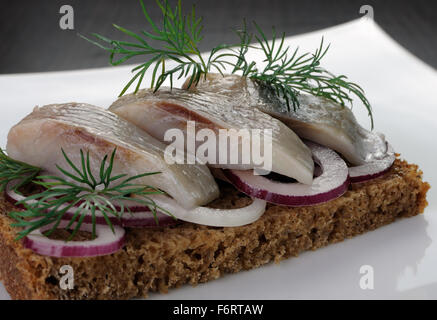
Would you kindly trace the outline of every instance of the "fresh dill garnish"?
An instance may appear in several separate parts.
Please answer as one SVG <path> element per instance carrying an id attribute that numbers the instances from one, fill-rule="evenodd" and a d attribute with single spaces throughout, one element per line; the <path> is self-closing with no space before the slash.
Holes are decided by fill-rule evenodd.
<path id="1" fill-rule="evenodd" d="M 151 87 L 156 91 L 168 78 L 172 88 L 174 79 L 190 76 L 191 82 L 195 84 L 199 82 L 201 75 L 213 70 L 221 72 L 228 63 L 224 58 L 231 54 L 220 52 L 226 45 L 220 45 L 212 49 L 211 53 L 208 59 L 203 58 L 198 46 L 202 39 L 201 32 L 203 27 L 201 17 L 196 17 L 194 5 L 189 15 L 182 15 L 181 0 L 179 0 L 176 7 L 172 9 L 167 1 L 155 0 L 162 13 L 162 26 L 151 20 L 142 0 L 140 0 L 143 13 L 151 28 L 150 32 L 143 30 L 139 35 L 118 25 L 112 24 L 116 29 L 132 37 L 136 42 L 112 40 L 98 34 L 92 34 L 96 39 L 108 45 L 103 45 L 84 36 L 80 36 L 110 53 L 110 64 L 116 66 L 135 56 L 142 55 L 150 56 L 149 60 L 131 69 L 135 74 L 118 96 L 122 96 L 135 81 L 137 81 L 134 93 L 138 91 L 146 72 L 154 65 L 152 74 Z M 167 69 L 166 61 L 176 61 L 176 66 Z M 150 43 L 150 39 L 159 44 L 155 46 Z M 120 54 L 120 58 L 116 59 Z"/>
<path id="2" fill-rule="evenodd" d="M 72 239 L 80 229 L 86 215 L 91 214 L 93 228 L 92 233 L 93 239 L 96 234 L 96 211 L 100 211 L 106 222 L 114 233 L 114 229 L 110 217 L 120 219 L 124 213 L 130 213 L 129 208 L 123 204 L 123 200 L 129 200 L 148 207 L 154 216 L 158 225 L 157 208 L 170 215 L 168 211 L 158 206 L 149 196 L 155 194 L 163 194 L 163 192 L 153 187 L 132 183 L 137 179 L 150 175 L 158 174 L 161 172 L 151 172 L 129 177 L 125 174 L 113 176 L 112 172 L 116 150 L 115 148 L 110 157 L 106 155 L 101 162 L 98 179 L 94 176 L 91 170 L 89 152 L 85 153 L 80 149 L 81 167 L 77 167 L 62 150 L 63 155 L 70 168 L 66 170 L 57 165 L 58 170 L 69 179 L 51 175 L 41 176 L 36 176 L 32 182 L 45 188 L 45 190 L 27 197 L 15 204 L 24 206 L 25 211 L 15 211 L 8 214 L 17 221 L 11 226 L 24 228 L 18 233 L 17 239 L 21 239 L 36 229 L 52 224 L 51 228 L 45 233 L 46 237 L 53 233 L 58 227 L 61 221 L 67 213 L 67 211 L 74 212 L 68 224 L 64 229 L 69 229 L 76 223 L 71 235 L 67 241 Z"/>
<path id="3" fill-rule="evenodd" d="M 318 49 L 312 54 L 308 53 L 298 54 L 298 48 L 291 52 L 289 47 L 284 47 L 285 32 L 278 38 L 274 27 L 272 31 L 272 41 L 268 40 L 265 34 L 258 25 L 254 22 L 257 33 L 255 37 L 259 46 L 250 45 L 253 35 L 248 33 L 244 22 L 243 29 L 236 32 L 240 39 L 240 47 L 237 53 L 238 59 L 232 73 L 241 72 L 243 76 L 250 78 L 262 87 L 266 88 L 284 100 L 288 108 L 292 105 L 294 110 L 300 106 L 298 96 L 301 91 L 317 96 L 321 96 L 344 106 L 349 103 L 352 107 L 352 94 L 359 98 L 367 109 L 371 122 L 372 130 L 374 125 L 371 106 L 365 95 L 363 90 L 359 85 L 348 81 L 345 75 L 336 76 L 320 66 L 320 62 L 327 52 L 330 46 L 324 46 L 323 37 Z M 257 63 L 246 61 L 246 54 L 249 47 L 260 50 L 265 54 L 265 67 L 258 70 Z"/>
<path id="4" fill-rule="evenodd" d="M 123 89 L 119 96 L 123 95 L 133 83 L 137 81 L 134 93 L 138 91 L 146 72 L 154 65 L 152 73 L 151 86 L 156 92 L 168 78 L 172 89 L 174 78 L 190 77 L 187 86 L 197 85 L 202 76 L 213 70 L 223 74 L 230 65 L 232 72 L 251 79 L 263 88 L 268 90 L 284 101 L 288 109 L 297 109 L 300 105 L 298 97 L 299 93 L 304 92 L 331 100 L 344 106 L 348 104 L 352 106 L 352 95 L 358 97 L 367 109 L 371 122 L 372 130 L 374 125 L 371 106 L 361 87 L 355 83 L 348 81 L 346 76 L 342 75 L 337 76 L 321 67 L 321 61 L 329 49 L 322 40 L 318 49 L 312 54 L 308 53 L 300 54 L 297 49 L 293 51 L 284 46 L 285 32 L 278 38 L 274 27 L 271 42 L 259 26 L 255 23 L 256 34 L 247 32 L 245 21 L 242 30 L 236 32 L 241 42 L 234 45 L 221 44 L 212 49 L 208 59 L 203 58 L 198 47 L 202 39 L 201 32 L 203 28 L 201 18 L 196 18 L 194 5 L 190 14 L 183 15 L 180 0 L 175 9 L 171 9 L 167 1 L 155 0 L 162 12 L 162 26 L 158 26 L 149 16 L 142 0 L 140 0 L 143 13 L 151 28 L 150 32 L 142 30 L 140 35 L 114 24 L 115 28 L 135 39 L 135 42 L 112 40 L 98 34 L 92 34 L 106 46 L 82 36 L 81 37 L 103 49 L 110 52 L 110 64 L 118 65 L 135 56 L 142 55 L 150 56 L 149 60 L 131 70 L 136 73 Z M 246 56 L 250 48 L 262 51 L 265 57 L 265 66 L 260 69 L 255 61 L 247 61 Z M 166 59 L 175 63 L 170 69 L 166 68 Z M 161 46 L 151 46 L 150 41 L 161 43 Z M 257 44 L 251 44 L 252 38 L 256 39 Z M 115 60 L 118 55 L 122 56 Z"/>
<path id="5" fill-rule="evenodd" d="M 17 182 L 14 187 L 15 192 L 21 187 L 30 183 L 40 173 L 41 169 L 37 167 L 15 160 L 11 158 L 0 148 L 0 191 L 4 191 L 6 187 L 12 180 Z"/>

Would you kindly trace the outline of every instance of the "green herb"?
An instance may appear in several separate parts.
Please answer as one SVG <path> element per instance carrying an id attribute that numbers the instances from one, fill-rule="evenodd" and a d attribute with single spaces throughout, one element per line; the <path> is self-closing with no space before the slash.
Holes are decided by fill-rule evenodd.
<path id="1" fill-rule="evenodd" d="M 141 31 L 140 35 L 115 24 L 112 25 L 120 31 L 132 37 L 135 42 L 112 40 L 98 34 L 92 34 L 107 46 L 82 36 L 81 37 L 103 49 L 110 52 L 110 64 L 116 66 L 137 55 L 146 55 L 150 57 L 146 62 L 132 69 L 135 74 L 120 93 L 121 97 L 136 80 L 135 94 L 138 91 L 146 72 L 153 66 L 151 88 L 158 89 L 168 78 L 172 87 L 174 78 L 180 79 L 189 75 L 192 83 L 198 83 L 202 75 L 214 69 L 221 73 L 227 63 L 224 59 L 230 53 L 220 53 L 221 49 L 228 46 L 222 45 L 213 48 L 207 61 L 202 57 L 198 45 L 202 39 L 201 32 L 203 27 L 201 18 L 196 17 L 194 5 L 190 14 L 183 15 L 180 0 L 174 10 L 169 6 L 168 1 L 155 0 L 162 13 L 162 27 L 150 18 L 142 0 L 140 0 L 143 13 L 151 28 L 151 32 Z M 166 60 L 176 62 L 175 66 L 167 69 Z M 149 44 L 150 40 L 159 45 Z M 118 55 L 122 56 L 116 59 Z"/>
<path id="2" fill-rule="evenodd" d="M 92 234 L 94 239 L 96 232 L 96 210 L 100 211 L 109 227 L 114 231 L 110 217 L 121 218 L 124 213 L 130 213 L 128 208 L 123 205 L 123 200 L 134 201 L 149 208 L 158 224 L 156 213 L 157 208 L 171 215 L 168 211 L 158 206 L 149 196 L 164 193 L 156 188 L 132 183 L 138 179 L 145 176 L 161 173 L 157 172 L 146 173 L 127 178 L 126 174 L 113 176 L 112 172 L 116 150 L 115 148 L 108 160 L 108 154 L 104 157 L 100 165 L 99 176 L 96 180 L 91 170 L 89 151 L 86 155 L 80 150 L 81 160 L 81 168 L 76 167 L 63 150 L 63 156 L 70 167 L 69 171 L 57 166 L 58 170 L 72 181 L 71 182 L 58 176 L 36 176 L 32 183 L 45 187 L 44 191 L 27 197 L 16 204 L 25 206 L 25 211 L 10 212 L 10 216 L 17 221 L 13 226 L 25 228 L 18 233 L 18 239 L 22 238 L 31 232 L 44 226 L 51 225 L 50 229 L 44 234 L 48 236 L 56 230 L 68 210 L 73 210 L 74 213 L 65 229 L 71 229 L 75 222 L 76 224 L 68 241 L 73 238 L 79 230 L 86 216 L 91 212 L 93 229 Z"/>
<path id="3" fill-rule="evenodd" d="M 36 167 L 13 159 L 6 155 L 6 153 L 0 148 L 0 191 L 4 191 L 8 183 L 15 181 L 14 191 L 17 191 L 21 187 L 30 183 L 40 172 L 41 168 Z"/>
<path id="4" fill-rule="evenodd" d="M 242 31 L 237 32 L 241 42 L 240 48 L 237 54 L 238 60 L 234 68 L 233 73 L 241 72 L 243 76 L 246 76 L 273 92 L 279 97 L 284 99 L 288 107 L 293 106 L 294 110 L 299 107 L 299 101 L 298 96 L 300 92 L 305 92 L 317 96 L 323 97 L 338 103 L 344 106 L 348 102 L 352 107 L 352 98 L 350 94 L 357 96 L 362 102 L 368 111 L 369 116 L 371 120 L 371 126 L 373 129 L 373 119 L 371 107 L 369 102 L 365 96 L 362 88 L 358 85 L 352 82 L 347 81 L 347 77 L 343 75 L 336 76 L 320 66 L 320 62 L 327 52 L 330 46 L 324 46 L 323 37 L 318 49 L 312 54 L 306 53 L 302 54 L 298 54 L 298 49 L 291 51 L 289 47 L 284 47 L 285 34 L 284 33 L 278 38 L 273 27 L 272 40 L 268 40 L 265 34 L 258 25 L 254 23 L 257 33 L 255 37 L 258 43 L 258 47 L 250 46 L 253 48 L 261 50 L 264 54 L 265 58 L 265 66 L 261 69 L 258 68 L 255 62 L 247 62 L 246 57 L 250 42 L 253 36 L 246 31 L 246 26 L 244 22 L 244 27 Z"/>
<path id="5" fill-rule="evenodd" d="M 291 51 L 289 47 L 284 47 L 285 33 L 278 38 L 273 27 L 272 41 L 268 40 L 261 28 L 255 23 L 256 35 L 247 32 L 245 21 L 243 30 L 236 32 L 240 39 L 239 43 L 233 46 L 222 44 L 212 49 L 209 58 L 204 61 L 197 46 L 202 39 L 201 33 L 202 29 L 202 18 L 196 18 L 194 5 L 190 14 L 183 16 L 180 0 L 175 9 L 171 9 L 167 0 L 163 4 L 160 0 L 156 1 L 162 12 L 162 26 L 158 26 L 150 17 L 145 8 L 144 3 L 140 0 L 141 6 L 145 17 L 151 28 L 151 32 L 143 31 L 138 34 L 114 24 L 114 27 L 133 38 L 135 42 L 112 40 L 97 34 L 93 34 L 97 39 L 110 46 L 106 46 L 82 36 L 82 37 L 103 49 L 110 52 L 110 64 L 118 65 L 137 55 L 146 55 L 150 56 L 149 60 L 133 69 L 135 74 L 121 92 L 121 97 L 136 80 L 137 84 L 134 93 L 138 91 L 147 70 L 153 66 L 151 86 L 156 92 L 167 78 L 172 88 L 174 78 L 189 77 L 188 87 L 197 84 L 202 76 L 211 71 L 216 71 L 223 74 L 227 66 L 233 68 L 232 73 L 236 73 L 249 78 L 268 90 L 284 101 L 288 108 L 292 106 L 294 110 L 300 106 L 298 97 L 299 93 L 304 92 L 317 96 L 321 96 L 344 106 L 348 104 L 352 107 L 352 95 L 358 97 L 367 109 L 373 129 L 373 119 L 371 106 L 360 86 L 347 80 L 346 76 L 342 75 L 336 76 L 320 66 L 320 62 L 327 52 L 330 46 L 324 46 L 323 38 L 319 47 L 313 54 L 307 53 L 299 54 L 298 49 Z M 262 51 L 265 57 L 265 66 L 260 69 L 255 61 L 247 61 L 246 56 L 250 48 Z M 171 68 L 166 69 L 166 59 L 174 62 Z M 162 44 L 162 46 L 153 46 L 148 43 L 152 40 Z M 257 45 L 250 45 L 253 38 L 257 41 Z M 115 55 L 122 55 L 119 59 L 115 60 Z"/>

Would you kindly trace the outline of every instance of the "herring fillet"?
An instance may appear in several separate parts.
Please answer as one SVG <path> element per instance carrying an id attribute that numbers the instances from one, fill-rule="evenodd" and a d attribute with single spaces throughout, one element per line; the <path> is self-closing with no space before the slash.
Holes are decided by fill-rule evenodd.
<path id="1" fill-rule="evenodd" d="M 166 146 L 130 123 L 105 109 L 87 104 L 77 103 L 67 103 L 35 107 L 34 111 L 12 128 L 8 134 L 7 151 L 8 155 L 15 159 L 43 168 L 52 174 L 59 174 L 58 165 L 65 169 L 69 168 L 61 152 L 61 147 L 77 167 L 81 168 L 80 149 L 90 152 L 91 170 L 95 176 L 99 177 L 100 163 L 105 155 L 110 155 L 115 147 L 117 151 L 114 161 L 113 175 L 126 174 L 130 177 L 147 172 L 159 171 L 162 173 L 139 178 L 135 183 L 149 185 L 165 191 L 184 207 L 191 208 L 209 203 L 219 195 L 218 187 L 214 179 L 206 166 L 199 165 L 167 164 L 164 159 L 164 150 Z"/>
<path id="2" fill-rule="evenodd" d="M 294 131 L 301 137 L 317 142 L 339 152 L 353 165 L 361 165 L 384 157 L 388 150 L 384 135 L 369 131 L 359 125 L 350 109 L 327 99 L 307 94 L 300 94 L 298 98 L 301 106 L 295 110 L 288 108 L 284 102 L 267 90 L 262 88 L 250 79 L 236 75 L 223 75 L 212 73 L 208 73 L 205 79 L 203 76 L 196 87 L 189 87 L 192 92 L 215 92 L 242 101 L 251 106 L 259 109 L 280 120 Z M 187 90 L 188 80 L 182 87 Z"/>
<path id="3" fill-rule="evenodd" d="M 268 129 L 272 129 L 272 171 L 295 179 L 306 184 L 312 184 L 314 165 L 311 152 L 295 133 L 282 123 L 268 115 L 254 108 L 250 108 L 245 105 L 241 105 L 223 95 L 211 93 L 195 93 L 179 89 L 171 89 L 162 87 L 156 93 L 149 89 L 143 89 L 134 94 L 125 95 L 114 102 L 108 109 L 113 112 L 133 123 L 159 140 L 163 142 L 166 129 L 176 128 L 186 131 L 186 123 L 190 120 L 195 121 L 197 130 L 203 128 L 208 128 L 216 132 L 221 129 L 262 129 Z M 240 161 L 236 163 L 225 163 L 208 164 L 215 167 L 230 168 L 244 170 L 256 168 L 255 163 L 244 163 Z M 224 152 L 222 147 L 217 142 L 217 153 Z M 238 147 L 239 159 L 241 158 L 242 149 Z"/>

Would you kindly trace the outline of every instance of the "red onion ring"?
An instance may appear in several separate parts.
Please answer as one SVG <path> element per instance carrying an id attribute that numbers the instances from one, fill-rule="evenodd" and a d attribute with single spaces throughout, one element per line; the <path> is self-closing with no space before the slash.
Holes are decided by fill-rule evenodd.
<path id="1" fill-rule="evenodd" d="M 146 227 L 167 226 L 179 223 L 176 219 L 166 214 L 156 211 L 156 217 L 158 220 L 158 224 L 157 224 L 154 216 L 147 206 L 142 206 L 133 200 L 119 200 L 114 206 L 116 210 L 121 210 L 120 202 L 124 207 L 124 212 L 121 219 L 114 216 L 108 215 L 109 220 L 115 225 L 118 225 L 124 227 Z M 6 187 L 5 198 L 14 205 L 19 201 L 25 200 L 24 196 L 14 191 L 14 187 L 17 182 L 11 182 Z M 96 223 L 99 224 L 106 225 L 107 223 L 102 213 L 97 209 L 95 213 Z M 64 214 L 62 220 L 71 220 L 73 217 L 77 208 L 73 207 Z M 92 219 L 91 212 L 88 212 L 84 218 L 83 222 L 88 223 L 92 223 Z M 37 201 L 32 200 L 27 203 L 32 204 Z M 21 204 L 17 207 L 24 208 Z"/>
<path id="2" fill-rule="evenodd" d="M 387 152 L 383 158 L 372 161 L 359 166 L 349 167 L 349 173 L 350 179 L 352 183 L 356 183 L 365 182 L 376 178 L 381 176 L 389 171 L 394 162 L 396 158 L 395 152 L 390 144 L 387 144 Z"/>
<path id="3" fill-rule="evenodd" d="M 290 206 L 306 206 L 320 204 L 334 199 L 339 197 L 347 191 L 349 183 L 348 169 L 346 163 L 337 153 L 330 149 L 312 142 L 305 142 L 313 154 L 314 161 L 320 165 L 322 172 L 321 176 L 315 177 L 311 185 L 307 185 L 300 183 L 283 183 L 270 180 L 263 176 L 258 175 L 254 175 L 252 170 L 223 170 L 226 176 L 236 188 L 250 196 L 257 198 L 262 199 L 275 204 Z"/>
<path id="4" fill-rule="evenodd" d="M 17 202 L 24 200 L 26 197 L 18 193 L 14 190 L 14 188 L 18 182 L 19 181 L 10 181 L 6 186 L 4 194 L 7 201 L 16 206 L 24 209 L 24 207 L 21 203 L 17 205 Z M 27 203 L 30 205 L 36 202 L 36 200 L 32 200 Z"/>
<path id="5" fill-rule="evenodd" d="M 123 199 L 121 200 L 117 200 L 117 202 L 113 203 L 114 208 L 118 211 L 122 211 L 122 205 L 124 209 L 124 211 L 137 212 L 145 212 L 150 211 L 148 206 L 142 205 L 137 202 L 133 200 L 127 200 Z M 76 207 L 80 206 L 83 202 L 84 201 L 80 201 L 74 206 Z M 81 195 L 80 193 L 79 196 Z"/>
<path id="6" fill-rule="evenodd" d="M 117 211 L 121 211 L 122 205 L 126 211 L 135 212 L 145 212 L 150 211 L 148 207 L 144 205 L 142 205 L 137 202 L 133 200 L 118 200 L 117 203 L 113 203 L 114 207 Z M 7 200 L 16 205 L 16 202 L 24 200 L 26 197 L 17 193 L 13 189 L 18 183 L 20 181 L 13 181 L 8 184 L 6 191 L 6 196 Z M 74 206 L 79 207 L 84 201 L 80 201 Z M 32 200 L 27 203 L 30 204 L 37 202 L 34 200 Z M 24 208 L 24 205 L 18 205 L 19 207 Z"/>
<path id="7" fill-rule="evenodd" d="M 56 257 L 91 257 L 111 254 L 117 251 L 123 247 L 125 239 L 125 233 L 124 229 L 118 226 L 114 226 L 114 234 L 109 226 L 100 225 L 96 225 L 96 237 L 94 240 L 84 241 L 76 241 L 66 242 L 62 240 L 56 240 L 50 239 L 43 235 L 43 232 L 50 229 L 52 225 L 48 225 L 41 229 L 35 230 L 25 237 L 23 241 L 25 247 L 32 250 L 36 253 L 42 255 Z M 82 223 L 80 230 L 92 232 L 92 224 Z M 68 225 L 68 221 L 61 221 L 58 228 L 64 228 Z M 73 229 L 76 224 L 73 224 Z"/>
<path id="8" fill-rule="evenodd" d="M 156 211 L 156 217 L 158 220 L 158 225 L 153 214 L 150 210 L 138 212 L 132 212 L 124 211 L 120 219 L 116 217 L 111 215 L 107 215 L 112 224 L 117 225 L 124 227 L 138 228 L 143 227 L 157 227 L 168 226 L 173 225 L 179 223 L 176 219 L 166 214 Z M 102 213 L 96 209 L 95 214 L 96 223 L 99 224 L 106 225 L 107 223 Z M 73 218 L 76 208 L 70 208 L 64 215 L 62 219 L 65 220 L 70 220 Z M 83 221 L 87 223 L 92 223 L 92 218 L 91 213 L 87 213 Z"/>

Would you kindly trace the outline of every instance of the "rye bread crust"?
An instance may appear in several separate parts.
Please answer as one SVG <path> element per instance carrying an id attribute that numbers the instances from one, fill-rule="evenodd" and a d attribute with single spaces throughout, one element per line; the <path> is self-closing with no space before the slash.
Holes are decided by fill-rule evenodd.
<path id="1" fill-rule="evenodd" d="M 193 285 L 218 278 L 224 274 L 255 268 L 272 261 L 276 262 L 294 256 L 305 250 L 313 250 L 377 228 L 392 222 L 398 218 L 414 216 L 421 213 L 427 205 L 426 192 L 430 187 L 428 183 L 422 181 L 422 173 L 417 166 L 397 159 L 390 171 L 380 178 L 368 182 L 349 186 L 349 191 L 341 197 L 322 205 L 298 208 L 270 205 L 263 216 L 256 222 L 246 226 L 227 228 L 207 227 L 184 222 L 176 226 L 147 229 L 127 229 L 126 247 L 112 255 L 92 258 L 53 258 L 38 255 L 23 247 L 21 241 L 14 241 L 17 230 L 9 226 L 12 220 L 6 214 L 15 208 L 0 195 L 0 278 L 13 299 L 124 299 L 147 296 L 148 292 L 156 291 L 165 292 L 170 288 L 189 283 Z M 222 197 L 213 203 L 218 207 L 242 207 L 251 200 L 230 186 L 225 186 L 222 190 Z M 66 264 L 71 265 L 75 273 L 75 289 L 63 290 L 58 286 L 61 276 L 58 272 L 61 266 Z"/>

